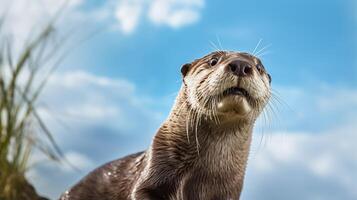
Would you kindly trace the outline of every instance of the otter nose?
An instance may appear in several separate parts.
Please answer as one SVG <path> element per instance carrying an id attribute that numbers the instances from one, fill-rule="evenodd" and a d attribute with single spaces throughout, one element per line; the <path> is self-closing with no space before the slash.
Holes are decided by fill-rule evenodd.
<path id="1" fill-rule="evenodd" d="M 252 75 L 253 70 L 251 66 L 247 62 L 240 60 L 235 60 L 228 64 L 228 70 L 234 74 L 238 76 L 248 76 Z"/>

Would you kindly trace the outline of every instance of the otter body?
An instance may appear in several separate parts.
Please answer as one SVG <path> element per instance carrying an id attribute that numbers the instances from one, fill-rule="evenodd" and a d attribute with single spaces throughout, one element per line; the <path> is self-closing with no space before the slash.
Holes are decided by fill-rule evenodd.
<path id="1" fill-rule="evenodd" d="M 147 151 L 134 154 L 109 163 L 93 171 L 76 185 L 61 196 L 60 200 L 222 200 L 239 199 L 242 188 L 254 122 L 268 101 L 270 94 L 270 75 L 266 72 L 259 59 L 251 55 L 243 53 L 221 51 L 212 53 L 200 59 L 184 65 L 181 70 L 183 77 L 183 84 L 170 114 L 156 134 L 151 145 Z"/>

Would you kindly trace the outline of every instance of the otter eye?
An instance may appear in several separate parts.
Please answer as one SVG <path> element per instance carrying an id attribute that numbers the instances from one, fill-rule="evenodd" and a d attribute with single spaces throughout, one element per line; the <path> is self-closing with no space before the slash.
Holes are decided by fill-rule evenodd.
<path id="1" fill-rule="evenodd" d="M 211 65 L 209 66 L 214 66 L 218 63 L 218 59 L 217 58 L 213 58 L 211 59 L 209 64 Z"/>

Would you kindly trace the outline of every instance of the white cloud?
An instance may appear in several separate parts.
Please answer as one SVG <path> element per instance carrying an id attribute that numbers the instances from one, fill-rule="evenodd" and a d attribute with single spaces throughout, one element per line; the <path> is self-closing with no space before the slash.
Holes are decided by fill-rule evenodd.
<path id="1" fill-rule="evenodd" d="M 115 16 L 118 22 L 118 25 L 121 31 L 127 34 L 131 33 L 138 27 L 141 18 L 146 16 L 148 21 L 156 25 L 168 26 L 172 28 L 180 28 L 184 26 L 192 24 L 198 21 L 200 17 L 200 12 L 204 5 L 204 0 L 152 0 L 148 1 L 142 0 L 120 0 L 117 5 L 115 11 Z"/>
<path id="2" fill-rule="evenodd" d="M 281 199 L 316 199 L 310 192 L 324 199 L 336 199 L 335 197 L 323 192 L 327 191 L 329 187 L 335 187 L 337 196 L 340 195 L 341 199 L 353 199 L 357 197 L 356 186 L 357 174 L 355 170 L 357 166 L 356 144 L 357 138 L 356 132 L 357 128 L 357 121 L 339 125 L 335 128 L 321 133 L 307 132 L 280 132 L 270 133 L 269 140 L 263 148 L 257 139 L 261 135 L 256 135 L 255 137 L 249 162 L 244 193 L 244 199 L 277 199 L 274 195 L 279 193 Z M 306 184 L 320 184 L 322 191 L 307 187 Z M 305 191 L 301 192 L 297 195 L 297 191 Z M 261 194 L 266 192 L 266 195 Z"/>
<path id="3" fill-rule="evenodd" d="M 177 28 L 194 23 L 198 21 L 200 15 L 199 10 L 203 7 L 204 3 L 202 0 L 194 0 L 190 1 L 184 0 L 185 1 L 175 0 L 153 0 L 149 8 L 148 16 L 151 21 L 158 25 L 167 25 L 174 28 Z"/>
<path id="4" fill-rule="evenodd" d="M 68 71 L 64 73 L 60 74 L 54 74 L 50 79 L 49 84 L 56 85 L 68 88 L 69 89 L 77 89 L 83 87 L 85 87 L 91 85 L 95 85 L 101 87 L 110 87 L 120 91 L 123 92 L 123 90 L 127 93 L 131 94 L 135 91 L 135 86 L 133 84 L 126 80 L 122 79 L 115 79 L 103 76 L 97 76 L 93 74 L 80 70 L 75 70 L 71 71 Z"/>
<path id="5" fill-rule="evenodd" d="M 54 74 L 50 79 L 42 97 L 41 102 L 45 102 L 46 107 L 39 107 L 39 110 L 50 125 L 57 126 L 55 121 L 53 121 L 51 115 L 55 115 L 67 124 L 71 124 L 78 128 L 80 126 L 85 127 L 96 124 L 112 128 L 118 131 L 134 131 L 140 127 L 140 122 L 133 119 L 137 118 L 140 119 L 145 116 L 150 115 L 154 121 L 162 116 L 158 113 L 153 112 L 146 108 L 148 97 L 140 97 L 136 92 L 134 84 L 124 79 L 115 79 L 103 76 L 98 76 L 79 70 L 74 71 L 70 71 Z M 75 119 L 75 124 L 71 120 Z"/>
<path id="6" fill-rule="evenodd" d="M 310 161 L 309 166 L 313 173 L 320 176 L 328 176 L 329 174 L 336 173 L 337 171 L 334 166 L 334 162 L 335 164 L 337 161 L 334 157 L 333 155 L 325 153 L 326 154 L 322 154 Z"/>
<path id="7" fill-rule="evenodd" d="M 61 18 L 57 23 L 58 30 L 63 32 L 70 31 L 79 24 L 86 29 L 98 29 L 99 24 L 105 25 L 110 28 L 114 27 L 115 31 L 119 29 L 123 34 L 132 34 L 136 29 L 141 21 L 147 21 L 157 25 L 168 26 L 172 28 L 178 28 L 195 23 L 199 20 L 201 11 L 204 5 L 204 0 L 146 0 L 109 0 L 94 8 L 85 8 L 87 1 L 83 0 L 57 0 L 35 0 L 31 1 L 23 0 L 13 0 L 15 1 L 0 0 L 0 16 L 7 14 L 6 23 L 2 28 L 5 32 L 13 35 L 20 46 L 30 36 L 34 36 L 58 11 L 67 1 L 67 6 L 61 16 Z M 85 35 L 87 31 L 82 30 Z"/>
<path id="8" fill-rule="evenodd" d="M 74 17 L 73 13 L 78 11 L 76 10 L 84 3 L 83 0 L 34 0 L 30 1 L 26 0 L 16 0 L 12 1 L 4 0 L 0 0 L 0 16 L 3 17 L 4 15 L 6 20 L 4 26 L 2 27 L 2 31 L 13 36 L 14 42 L 18 42 L 18 45 L 23 45 L 23 42 L 29 39 L 30 36 L 34 37 L 42 27 L 48 23 L 50 19 L 52 19 L 57 12 L 66 5 L 65 13 L 61 16 L 72 18 L 72 22 Z M 68 27 L 68 21 L 67 24 Z"/>
<path id="9" fill-rule="evenodd" d="M 120 1 L 115 11 L 115 16 L 119 24 L 119 26 L 124 33 L 128 34 L 133 32 L 137 26 L 143 9 L 143 2 L 142 2 L 138 0 L 123 0 L 125 1 Z"/>
<path id="10" fill-rule="evenodd" d="M 283 131 L 287 130 L 294 131 L 317 131 L 321 132 L 330 128 L 336 128 L 336 124 L 349 122 L 350 120 L 355 119 L 357 107 L 357 89 L 331 85 L 323 83 L 315 83 L 314 85 L 307 88 L 272 86 L 276 89 L 273 92 L 274 96 L 271 100 L 270 107 L 267 107 L 265 116 L 261 115 L 261 120 L 263 123 L 266 119 L 268 122 L 264 124 L 259 124 L 259 127 L 265 128 L 264 125 L 268 124 L 270 131 Z"/>

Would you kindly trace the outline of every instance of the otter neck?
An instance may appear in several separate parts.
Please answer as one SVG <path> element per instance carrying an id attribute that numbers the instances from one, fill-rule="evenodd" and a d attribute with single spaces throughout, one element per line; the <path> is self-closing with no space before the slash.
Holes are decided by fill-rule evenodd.
<path id="1" fill-rule="evenodd" d="M 240 120 L 235 123 L 227 124 L 216 123 L 211 117 L 203 116 L 197 122 L 194 115 L 190 115 L 190 106 L 187 102 L 186 94 L 181 90 L 174 106 L 168 118 L 164 123 L 155 137 L 153 145 L 153 149 L 159 150 L 166 149 L 168 155 L 172 155 L 178 152 L 180 155 L 176 158 L 192 166 L 203 170 L 211 174 L 219 174 L 223 176 L 229 176 L 229 174 L 234 174 L 234 183 L 238 183 L 242 186 L 250 145 L 253 126 L 254 122 L 244 120 Z M 163 145 L 171 148 L 154 148 Z"/>

